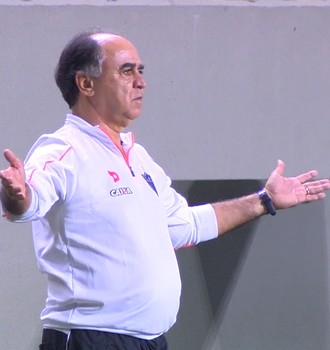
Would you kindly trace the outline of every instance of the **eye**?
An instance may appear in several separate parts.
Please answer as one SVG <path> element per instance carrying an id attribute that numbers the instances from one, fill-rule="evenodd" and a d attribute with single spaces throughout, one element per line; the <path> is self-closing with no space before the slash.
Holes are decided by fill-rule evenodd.
<path id="1" fill-rule="evenodd" d="M 132 74 L 132 68 L 127 68 L 123 70 L 122 73 L 124 75 L 128 76 Z"/>

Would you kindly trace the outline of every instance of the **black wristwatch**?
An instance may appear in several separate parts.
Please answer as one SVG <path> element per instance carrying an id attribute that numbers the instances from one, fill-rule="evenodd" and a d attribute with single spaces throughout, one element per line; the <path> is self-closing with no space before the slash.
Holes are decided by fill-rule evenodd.
<path id="1" fill-rule="evenodd" d="M 271 200 L 271 199 L 265 189 L 263 189 L 257 192 L 257 193 L 264 206 L 265 206 L 269 214 L 273 215 L 272 216 L 276 215 L 276 210 Z"/>

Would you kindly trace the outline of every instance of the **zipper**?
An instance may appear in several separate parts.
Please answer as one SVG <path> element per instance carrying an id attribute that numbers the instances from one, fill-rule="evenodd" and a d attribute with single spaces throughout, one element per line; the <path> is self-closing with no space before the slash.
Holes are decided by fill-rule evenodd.
<path id="1" fill-rule="evenodd" d="M 126 153 L 122 147 L 118 147 L 111 136 L 104 127 L 103 129 L 102 126 L 99 126 L 99 127 L 111 140 L 115 146 L 119 151 L 123 157 L 125 161 L 125 162 L 128 167 L 130 171 L 132 176 L 135 177 L 135 174 L 129 162 L 129 154 L 131 149 L 132 149 L 134 142 L 134 136 L 133 134 L 129 134 L 131 135 L 131 144 Z M 121 142 L 122 144 L 122 141 Z"/>

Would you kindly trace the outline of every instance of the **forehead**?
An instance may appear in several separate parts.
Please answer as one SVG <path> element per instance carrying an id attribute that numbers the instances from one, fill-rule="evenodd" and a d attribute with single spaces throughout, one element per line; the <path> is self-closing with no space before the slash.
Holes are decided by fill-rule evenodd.
<path id="1" fill-rule="evenodd" d="M 105 64 L 110 64 L 115 66 L 124 64 L 129 63 L 140 64 L 141 62 L 137 51 L 133 44 L 126 39 L 120 36 L 109 34 L 104 33 L 101 33 L 93 35 L 93 39 L 97 41 L 101 47 L 103 52 L 105 56 Z"/>

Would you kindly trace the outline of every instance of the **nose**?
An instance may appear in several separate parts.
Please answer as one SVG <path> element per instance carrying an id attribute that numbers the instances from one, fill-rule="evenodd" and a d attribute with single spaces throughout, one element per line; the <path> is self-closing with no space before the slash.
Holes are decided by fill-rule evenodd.
<path id="1" fill-rule="evenodd" d="M 142 89 L 146 88 L 146 83 L 144 78 L 142 74 L 139 73 L 138 72 L 134 81 L 134 87 L 137 88 Z"/>

